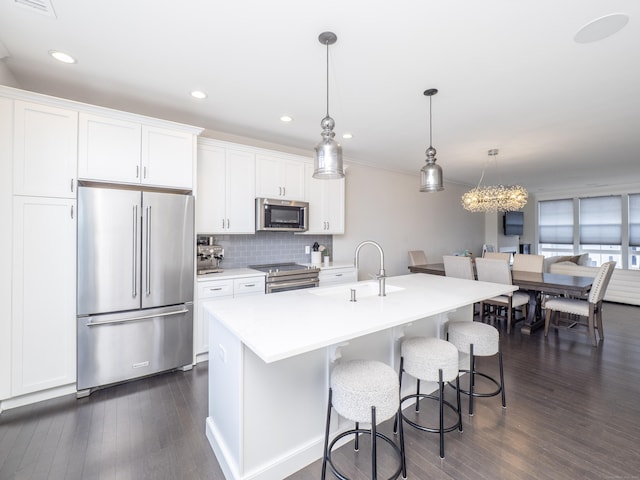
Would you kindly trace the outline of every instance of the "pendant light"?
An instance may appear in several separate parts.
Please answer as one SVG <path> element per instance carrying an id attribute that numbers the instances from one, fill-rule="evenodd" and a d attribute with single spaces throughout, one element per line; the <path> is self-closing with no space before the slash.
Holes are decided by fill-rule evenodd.
<path id="1" fill-rule="evenodd" d="M 322 133 L 321 131 L 322 140 L 315 146 L 314 169 L 313 178 L 320 179 L 338 179 L 344 177 L 342 153 L 342 147 L 334 138 L 335 134 L 333 131 L 335 124 L 334 120 L 329 116 L 329 45 L 334 44 L 337 40 L 337 36 L 332 32 L 322 32 L 318 38 L 320 43 L 326 46 L 327 71 L 326 106 L 327 104 L 326 116 L 321 120 Z"/>
<path id="2" fill-rule="evenodd" d="M 429 146 L 426 152 L 426 165 L 422 167 L 421 172 L 420 192 L 435 192 L 444 190 L 442 168 L 436 164 L 436 150 L 432 145 L 432 131 L 431 108 L 431 97 L 439 92 L 437 89 L 429 89 L 424 91 L 424 95 L 429 97 Z"/>
<path id="3" fill-rule="evenodd" d="M 465 193 L 462 197 L 462 206 L 467 210 L 473 212 L 499 212 L 516 211 L 521 209 L 526 205 L 528 198 L 528 193 L 526 189 L 519 185 L 482 185 L 486 168 L 484 167 L 479 181 L 477 187 Z M 490 149 L 488 152 L 489 157 L 495 159 L 499 152 L 498 149 Z"/>

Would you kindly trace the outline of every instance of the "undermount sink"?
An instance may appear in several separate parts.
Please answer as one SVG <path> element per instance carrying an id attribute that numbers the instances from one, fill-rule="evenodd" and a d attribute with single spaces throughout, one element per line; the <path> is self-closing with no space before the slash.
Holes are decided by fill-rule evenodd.
<path id="1" fill-rule="evenodd" d="M 308 292 L 315 295 L 325 297 L 339 297 L 349 301 L 351 297 L 351 290 L 356 289 L 356 300 L 363 298 L 374 296 L 377 296 L 379 292 L 379 283 L 376 281 L 365 281 L 367 282 L 362 282 L 347 284 L 343 284 L 333 287 L 307 289 Z M 385 291 L 387 295 L 394 292 L 404 290 L 404 288 L 386 284 Z"/>

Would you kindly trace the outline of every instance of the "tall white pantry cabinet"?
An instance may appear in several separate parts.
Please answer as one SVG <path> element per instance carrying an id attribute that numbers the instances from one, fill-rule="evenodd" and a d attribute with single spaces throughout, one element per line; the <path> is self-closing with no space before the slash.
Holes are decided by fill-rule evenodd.
<path id="1" fill-rule="evenodd" d="M 0 230 L 0 301 L 5 307 L 0 317 L 0 410 L 76 391 L 76 198 L 78 179 L 112 183 L 143 184 L 182 190 L 192 190 L 195 165 L 196 138 L 202 129 L 138 116 L 0 86 L 0 214 L 6 227 Z M 86 132 L 86 118 L 101 119 L 106 124 L 124 121 L 139 132 L 128 145 L 134 153 L 129 158 L 142 176 L 135 180 L 135 173 L 128 178 L 117 179 L 105 173 L 113 157 L 113 153 L 122 147 L 122 143 L 106 140 L 98 134 L 92 136 L 96 144 L 92 143 Z M 91 152 L 107 152 L 107 156 L 93 156 L 95 171 L 90 175 L 78 165 L 80 146 Z"/>

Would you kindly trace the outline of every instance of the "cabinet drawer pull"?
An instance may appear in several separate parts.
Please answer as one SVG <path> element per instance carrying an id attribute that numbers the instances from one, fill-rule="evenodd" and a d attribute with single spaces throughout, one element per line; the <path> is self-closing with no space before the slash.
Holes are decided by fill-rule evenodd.
<path id="1" fill-rule="evenodd" d="M 242 286 L 246 288 L 254 287 L 257 285 L 254 283 L 252 284 L 246 284 Z"/>
<path id="2" fill-rule="evenodd" d="M 344 275 L 341 273 L 338 274 L 335 274 L 336 277 L 340 277 Z"/>
<path id="3" fill-rule="evenodd" d="M 222 287 L 216 287 L 212 288 L 209 288 L 210 291 L 218 291 L 222 290 Z"/>

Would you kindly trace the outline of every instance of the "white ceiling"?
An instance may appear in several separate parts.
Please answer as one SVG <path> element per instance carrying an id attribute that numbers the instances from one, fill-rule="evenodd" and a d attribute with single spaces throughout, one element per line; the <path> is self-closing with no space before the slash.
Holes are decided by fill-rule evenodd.
<path id="1" fill-rule="evenodd" d="M 429 99 L 422 94 L 427 87 L 440 89 L 432 99 L 434 146 L 446 180 L 475 185 L 486 164 L 485 183 L 519 183 L 535 192 L 601 185 L 625 185 L 640 182 L 640 2 L 633 0 L 397 0 L 389 3 L 360 0 L 226 0 L 153 1 L 149 0 L 52 0 L 55 18 L 15 4 L 14 0 L 0 0 L 0 41 L 6 49 L 3 61 L 20 88 L 196 125 L 208 129 L 309 150 L 320 140 L 320 122 L 325 113 L 326 50 L 316 37 L 327 30 L 337 33 L 338 42 L 330 48 L 330 112 L 336 123 L 337 138 L 345 132 L 353 132 L 353 139 L 341 140 L 346 160 L 417 173 L 423 165 L 429 140 L 428 125 Z M 572 37 L 589 21 L 613 13 L 626 13 L 630 20 L 622 30 L 598 42 L 576 43 Z M 55 48 L 77 57 L 77 65 L 59 64 L 46 53 Z M 193 89 L 205 90 L 210 97 L 199 101 L 188 96 Z M 488 162 L 487 149 L 501 149 L 496 162 Z M 283 113 L 295 119 L 287 125 L 278 119 Z"/>

